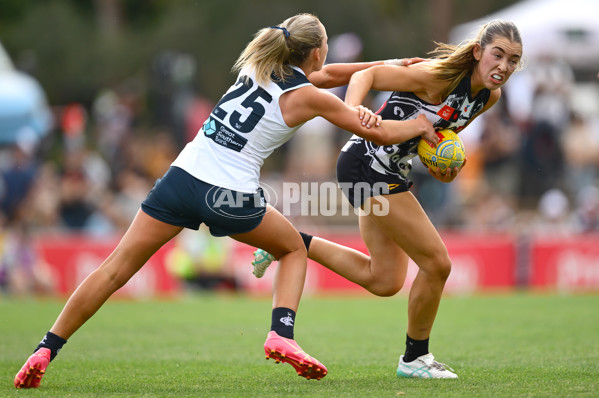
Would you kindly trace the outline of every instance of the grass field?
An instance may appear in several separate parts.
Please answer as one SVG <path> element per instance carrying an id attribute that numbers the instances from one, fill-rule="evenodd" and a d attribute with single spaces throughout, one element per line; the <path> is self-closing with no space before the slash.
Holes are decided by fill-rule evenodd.
<path id="1" fill-rule="evenodd" d="M 431 341 L 431 350 L 439 361 L 449 364 L 459 375 L 459 380 L 428 380 L 400 379 L 395 376 L 397 361 L 404 348 L 407 298 L 403 296 L 392 298 L 304 298 L 296 323 L 296 339 L 304 349 L 321 360 L 329 368 L 329 375 L 320 381 L 306 380 L 297 376 L 290 365 L 277 365 L 264 359 L 263 345 L 270 322 L 270 300 L 235 296 L 195 296 L 173 301 L 150 301 L 144 302 L 110 301 L 72 338 L 49 368 L 39 390 L 15 390 L 12 378 L 55 319 L 63 304 L 60 300 L 45 301 L 0 299 L 0 397 L 106 397 L 110 396 L 245 397 L 544 397 L 599 396 L 599 296 L 559 296 L 515 294 L 498 296 L 448 297 L 443 300 Z"/>

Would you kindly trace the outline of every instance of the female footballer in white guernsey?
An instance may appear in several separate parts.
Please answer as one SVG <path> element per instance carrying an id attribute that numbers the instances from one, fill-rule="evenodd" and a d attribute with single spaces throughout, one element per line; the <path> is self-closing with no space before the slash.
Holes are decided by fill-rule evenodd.
<path id="1" fill-rule="evenodd" d="M 396 145 L 382 145 L 354 135 L 343 148 L 338 160 L 337 178 L 344 193 L 353 206 L 366 210 L 359 215 L 360 232 L 370 255 L 315 237 L 302 233 L 310 258 L 378 296 L 393 296 L 403 287 L 410 258 L 420 267 L 409 294 L 407 335 L 405 355 L 401 355 L 396 373 L 400 377 L 433 378 L 457 378 L 456 374 L 443 364 L 436 362 L 428 347 L 429 339 L 444 287 L 451 270 L 451 261 L 442 239 L 415 197 L 409 190 L 411 183 L 408 179 L 412 158 L 416 156 L 419 136 Z M 522 42 L 518 29 L 512 22 L 494 21 L 482 27 L 475 38 L 456 46 L 440 44 L 433 53 L 434 58 L 430 61 L 408 66 L 376 66 L 356 73 L 352 76 L 345 98 L 347 105 L 354 106 L 360 104 L 370 89 L 393 92 L 378 114 L 383 120 L 403 120 L 408 122 L 424 115 L 433 125 L 435 130 L 450 129 L 459 132 L 475 118 L 495 104 L 501 96 L 501 87 L 521 64 Z M 452 182 L 462 168 L 449 169 L 444 172 L 429 169 L 429 173 L 444 183 Z M 271 259 L 266 252 L 257 251 L 254 273 L 260 275 Z M 386 193 L 374 188 L 377 183 L 386 186 Z M 377 209 L 389 209 L 382 214 Z"/>
<path id="2" fill-rule="evenodd" d="M 95 313 L 112 294 L 126 283 L 160 247 L 177 235 L 183 228 L 198 229 L 203 222 L 214 236 L 229 236 L 241 242 L 267 250 L 280 260 L 273 286 L 273 305 L 271 330 L 264 345 L 266 356 L 292 365 L 298 374 L 309 379 L 322 379 L 328 370 L 316 359 L 306 354 L 294 340 L 293 327 L 305 280 L 307 253 L 301 236 L 287 219 L 267 204 L 259 186 L 259 173 L 265 158 L 291 137 L 302 124 L 319 115 L 340 127 L 381 145 L 390 145 L 421 135 L 431 140 L 436 138 L 430 122 L 423 118 L 409 122 L 385 121 L 374 127 L 376 116 L 361 106 L 352 109 L 331 93 L 316 87 L 328 88 L 347 84 L 352 73 L 375 65 L 390 64 L 408 64 L 419 60 L 392 60 L 367 63 L 323 65 L 328 52 L 326 29 L 314 15 L 300 14 L 286 20 L 280 25 L 261 29 L 241 54 L 234 67 L 239 73 L 235 83 L 220 100 L 193 141 L 184 148 L 163 177 L 156 182 L 121 241 L 105 261 L 83 281 L 69 299 L 52 327 L 15 377 L 14 383 L 17 388 L 35 388 L 40 386 L 41 379 L 48 365 L 68 339 Z"/>

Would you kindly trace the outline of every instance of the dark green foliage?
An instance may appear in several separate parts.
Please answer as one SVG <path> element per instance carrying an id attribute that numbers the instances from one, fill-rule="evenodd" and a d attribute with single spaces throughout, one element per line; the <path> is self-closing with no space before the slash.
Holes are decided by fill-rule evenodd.
<path id="1" fill-rule="evenodd" d="M 52 104 L 60 105 L 75 101 L 90 104 L 100 89 L 133 80 L 148 86 L 151 67 L 157 55 L 167 51 L 192 54 L 197 63 L 197 74 L 194 80 L 195 89 L 215 102 L 232 82 L 230 68 L 240 52 L 256 31 L 262 27 L 275 24 L 298 12 L 310 12 L 318 15 L 328 29 L 329 36 L 351 31 L 358 33 L 365 42 L 363 60 L 370 60 L 425 55 L 432 47 L 433 40 L 445 40 L 448 27 L 485 15 L 515 1 L 499 0 L 484 2 L 473 0 L 451 0 L 453 12 L 448 15 L 437 12 L 439 1 L 385 0 L 368 1 L 358 0 L 307 0 L 299 2 L 229 0 L 226 5 L 220 0 L 148 0 L 98 1 L 64 0 L 30 1 L 3 0 L 0 9 L 0 39 L 18 65 L 28 60 L 28 70 L 42 82 Z M 441 34 L 435 28 L 441 23 L 447 27 Z"/>

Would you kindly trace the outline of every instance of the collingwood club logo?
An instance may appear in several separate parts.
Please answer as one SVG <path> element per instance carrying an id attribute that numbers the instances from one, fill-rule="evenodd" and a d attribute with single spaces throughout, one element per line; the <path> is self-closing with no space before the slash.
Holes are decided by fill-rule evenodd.
<path id="1" fill-rule="evenodd" d="M 284 324 L 286 326 L 293 326 L 293 318 L 291 317 L 291 313 L 287 313 L 289 314 L 285 317 L 280 318 L 280 322 Z"/>

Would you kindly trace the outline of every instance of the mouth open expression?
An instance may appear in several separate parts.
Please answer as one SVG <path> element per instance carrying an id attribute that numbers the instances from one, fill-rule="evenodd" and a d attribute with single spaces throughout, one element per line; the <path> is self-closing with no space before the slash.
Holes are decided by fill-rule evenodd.
<path id="1" fill-rule="evenodd" d="M 511 75 L 519 66 L 522 52 L 522 47 L 520 43 L 513 42 L 505 38 L 499 37 L 486 46 L 480 55 L 476 70 L 477 74 L 482 78 L 481 84 L 490 89 L 495 89 L 505 84 Z"/>

